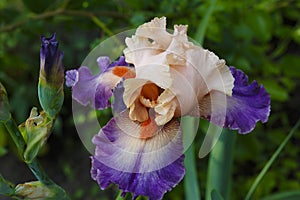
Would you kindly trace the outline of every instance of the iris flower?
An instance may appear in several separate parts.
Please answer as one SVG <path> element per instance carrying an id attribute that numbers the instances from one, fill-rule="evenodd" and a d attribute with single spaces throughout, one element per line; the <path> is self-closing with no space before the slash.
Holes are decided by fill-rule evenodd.
<path id="1" fill-rule="evenodd" d="M 183 163 L 184 158 L 183 151 L 182 132 L 179 120 L 181 116 L 191 116 L 204 118 L 217 125 L 235 130 L 242 134 L 252 131 L 258 121 L 267 122 L 270 110 L 270 98 L 263 86 L 254 81 L 248 84 L 248 78 L 241 70 L 226 66 L 225 62 L 213 53 L 194 44 L 187 39 L 187 25 L 175 25 L 173 33 L 166 32 L 166 17 L 152 19 L 153 20 L 140 26 L 132 37 L 126 38 L 125 42 L 127 46 L 119 60 L 111 63 L 108 57 L 99 57 L 97 61 L 101 70 L 100 74 L 93 76 L 88 67 L 81 67 L 77 70 L 69 70 L 66 75 L 66 84 L 72 88 L 73 98 L 84 105 L 90 104 L 97 109 L 102 109 L 112 106 L 114 117 L 93 137 L 93 142 L 96 146 L 95 154 L 91 157 L 92 161 L 91 177 L 99 183 L 100 189 L 105 189 L 112 183 L 116 184 L 123 192 L 123 196 L 129 192 L 133 194 L 133 200 L 140 195 L 146 196 L 150 199 L 162 199 L 163 195 L 177 185 L 183 179 L 185 171 Z M 114 97 L 111 105 L 109 98 Z"/>

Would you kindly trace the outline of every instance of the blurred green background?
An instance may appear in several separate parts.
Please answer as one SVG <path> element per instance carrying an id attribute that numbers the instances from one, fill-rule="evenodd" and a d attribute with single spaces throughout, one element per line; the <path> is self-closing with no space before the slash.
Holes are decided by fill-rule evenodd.
<path id="1" fill-rule="evenodd" d="M 234 162 L 233 179 L 231 199 L 240 199 L 244 197 L 257 175 L 300 116 L 300 73 L 300 1 L 292 0 L 249 0 L 245 1 L 229 0 L 218 0 L 213 14 L 210 19 L 203 46 L 227 61 L 227 65 L 231 65 L 241 69 L 248 74 L 251 81 L 254 79 L 263 84 L 271 95 L 271 115 L 267 124 L 258 123 L 256 129 L 248 135 L 239 135 L 236 142 Z M 0 0 L 0 80 L 7 89 L 13 114 L 18 124 L 26 120 L 32 107 L 38 105 L 37 92 L 39 61 L 40 34 L 49 35 L 55 31 L 61 48 L 65 52 L 64 61 L 66 69 L 79 67 L 86 55 L 100 42 L 112 35 L 122 31 L 134 28 L 155 17 L 167 16 L 168 28 L 172 29 L 174 24 L 189 24 L 189 37 L 194 38 L 205 13 L 208 9 L 210 1 L 185 0 L 157 0 L 153 1 L 143 0 L 118 0 L 106 1 L 92 0 L 88 1 L 78 0 L 74 1 L 50 0 L 39 1 L 29 0 Z M 96 183 L 91 180 L 89 172 L 90 168 L 89 154 L 81 143 L 73 123 L 71 108 L 72 104 L 70 89 L 66 87 L 64 106 L 48 143 L 39 156 L 42 163 L 51 178 L 67 190 L 73 199 L 111 199 L 117 195 L 117 188 L 113 187 L 106 191 L 101 191 Z M 284 191 L 300 190 L 300 133 L 298 130 L 265 177 L 254 194 L 253 199 L 259 199 L 269 194 Z M 4 128 L 0 126 L 0 171 L 3 176 L 14 183 L 19 183 L 34 179 L 27 167 L 17 158 L 12 144 Z M 204 196 L 208 158 L 197 159 L 198 179 L 200 183 L 201 195 Z M 183 185 L 182 183 L 171 192 L 165 195 L 165 199 L 179 200 L 184 198 Z M 199 134 L 196 139 L 196 156 L 202 142 L 203 135 Z M 107 120 L 110 116 L 106 114 L 102 120 Z M 205 125 L 200 128 L 205 132 Z"/>

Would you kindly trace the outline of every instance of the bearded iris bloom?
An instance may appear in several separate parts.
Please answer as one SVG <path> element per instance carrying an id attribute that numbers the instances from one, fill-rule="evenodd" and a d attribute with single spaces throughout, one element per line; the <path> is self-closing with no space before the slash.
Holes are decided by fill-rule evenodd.
<path id="1" fill-rule="evenodd" d="M 89 104 L 98 109 L 103 109 L 112 105 L 114 116 L 99 132 L 92 140 L 96 147 L 95 154 L 92 158 L 91 176 L 99 185 L 101 189 L 105 189 L 112 183 L 116 184 L 122 190 L 124 195 L 128 192 L 133 193 L 133 199 L 140 195 L 146 196 L 150 199 L 162 199 L 163 195 L 177 185 L 183 178 L 185 171 L 183 164 L 184 157 L 183 152 L 182 132 L 179 120 L 181 116 L 191 116 L 205 118 L 217 125 L 235 130 L 242 134 L 252 131 L 258 121 L 267 122 L 270 110 L 270 98 L 265 89 L 255 81 L 249 84 L 247 76 L 240 70 L 225 65 L 225 61 L 218 58 L 215 54 L 196 45 L 189 41 L 187 35 L 187 26 L 175 24 L 173 33 L 166 32 L 166 17 L 152 19 L 153 20 L 140 26 L 132 37 L 126 38 L 125 42 L 127 46 L 119 60 L 111 63 L 108 57 L 99 57 L 97 61 L 102 73 L 93 77 L 88 67 L 82 67 L 77 70 L 69 70 L 66 75 L 66 84 L 72 88 L 72 97 L 83 105 Z M 111 105 L 109 100 L 113 95 L 114 101 Z"/>

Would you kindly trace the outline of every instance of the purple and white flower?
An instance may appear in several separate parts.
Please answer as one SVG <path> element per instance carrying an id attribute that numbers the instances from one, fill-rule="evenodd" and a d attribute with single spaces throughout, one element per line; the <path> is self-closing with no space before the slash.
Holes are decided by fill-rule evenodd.
<path id="1" fill-rule="evenodd" d="M 182 132 L 179 121 L 180 117 L 188 115 L 205 118 L 220 126 L 236 130 L 243 134 L 252 131 L 258 121 L 267 122 L 270 110 L 270 97 L 264 88 L 255 81 L 249 84 L 248 78 L 242 71 L 225 65 L 225 61 L 219 58 L 215 54 L 196 45 L 188 40 L 186 25 L 175 25 L 173 34 L 166 31 L 166 17 L 152 19 L 153 20 L 138 27 L 135 34 L 125 40 L 127 46 L 119 60 L 112 63 L 105 57 L 99 57 L 98 62 L 102 72 L 98 75 L 93 77 L 88 67 L 82 67 L 77 70 L 68 71 L 66 77 L 67 85 L 73 88 L 72 97 L 83 105 L 89 104 L 98 109 L 103 109 L 110 106 L 110 97 L 115 96 L 112 104 L 114 116 L 100 132 L 93 138 L 93 142 L 96 146 L 95 154 L 92 158 L 91 176 L 98 183 L 101 189 L 105 189 L 112 183 L 116 184 L 124 193 L 131 192 L 134 198 L 140 195 L 146 196 L 150 199 L 162 199 L 163 195 L 177 185 L 184 177 Z"/>

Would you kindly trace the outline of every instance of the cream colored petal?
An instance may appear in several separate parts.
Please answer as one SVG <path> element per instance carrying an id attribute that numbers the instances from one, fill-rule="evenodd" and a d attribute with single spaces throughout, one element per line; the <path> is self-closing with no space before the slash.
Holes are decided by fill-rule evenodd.
<path id="1" fill-rule="evenodd" d="M 142 89 L 142 86 L 148 82 L 148 80 L 134 78 L 132 79 L 126 79 L 124 82 L 124 93 L 123 97 L 124 103 L 127 107 L 128 108 L 130 107 L 139 96 Z"/>
<path id="2" fill-rule="evenodd" d="M 169 72 L 169 66 L 167 62 L 167 52 L 161 52 L 161 49 L 155 45 L 151 44 L 143 38 L 134 36 L 131 38 L 127 38 L 126 43 L 128 47 L 124 51 L 125 57 L 127 62 L 134 64 L 136 72 L 136 78 L 142 79 L 146 79 L 156 84 L 162 88 L 168 88 L 172 84 L 172 80 L 171 76 Z"/>
<path id="3" fill-rule="evenodd" d="M 169 102 L 175 98 L 176 94 L 169 89 L 167 89 L 162 93 L 161 93 L 157 100 L 158 102 L 158 104 L 165 104 Z"/>
<path id="4" fill-rule="evenodd" d="M 140 99 L 136 99 L 133 104 L 129 107 L 129 118 L 134 121 L 136 121 L 143 122 L 147 120 L 149 116 L 148 113 L 147 109 L 143 106 L 139 100 Z"/>
<path id="5" fill-rule="evenodd" d="M 197 71 L 195 69 L 186 67 L 187 66 L 172 66 L 171 71 L 172 76 L 174 79 L 173 83 L 169 90 L 176 95 L 176 100 L 177 102 L 176 113 L 182 115 L 180 116 L 187 115 L 191 112 L 195 112 L 195 110 L 198 110 L 198 98 L 197 94 L 198 90 L 203 91 L 207 90 L 205 86 L 204 81 L 197 75 Z"/>
<path id="6" fill-rule="evenodd" d="M 137 28 L 136 35 L 141 37 L 148 38 L 152 39 L 155 43 L 160 45 L 163 48 L 167 48 L 169 45 L 172 39 L 171 36 L 171 34 L 166 31 L 166 17 L 157 18 L 158 17 L 155 18 L 149 22 L 144 24 Z"/>
<path id="7" fill-rule="evenodd" d="M 168 55 L 167 57 L 169 66 L 170 65 L 185 65 L 186 58 L 185 53 L 186 55 L 186 50 L 191 46 L 193 46 L 194 45 L 190 42 L 188 40 L 187 33 L 186 35 L 188 25 L 175 25 L 174 28 L 174 32 L 172 36 L 172 40 L 169 46 L 166 50 L 166 51 Z"/>
<path id="8" fill-rule="evenodd" d="M 143 63 L 143 60 L 150 56 L 156 55 L 161 52 L 159 46 L 151 43 L 149 41 L 147 38 L 139 37 L 135 35 L 130 38 L 126 38 L 125 41 L 127 47 L 123 52 L 125 56 L 125 59 L 127 63 L 131 63 L 135 65 L 136 66 L 138 66 Z"/>
<path id="9" fill-rule="evenodd" d="M 136 78 L 145 79 L 146 79 L 154 83 L 158 86 L 164 89 L 169 88 L 171 85 L 173 80 L 170 73 L 170 68 L 167 64 L 154 62 L 149 61 L 148 63 L 142 66 L 136 68 Z"/>
<path id="10" fill-rule="evenodd" d="M 164 125 L 165 124 L 169 122 L 174 116 L 177 105 L 176 104 L 173 100 L 169 102 L 169 103 L 157 106 L 156 108 L 155 106 L 155 111 L 158 111 L 163 114 L 157 114 L 155 118 L 155 121 L 158 126 Z"/>
<path id="11" fill-rule="evenodd" d="M 228 95 L 231 95 L 233 86 L 234 79 L 229 69 L 225 64 L 225 60 L 220 60 L 215 54 L 207 50 L 205 50 L 200 47 L 195 46 L 195 47 L 187 51 L 187 67 L 196 69 L 197 76 L 203 79 L 208 91 L 215 90 L 222 92 Z M 208 92 L 206 91 L 202 92 L 198 90 L 198 97 L 201 98 Z"/>

